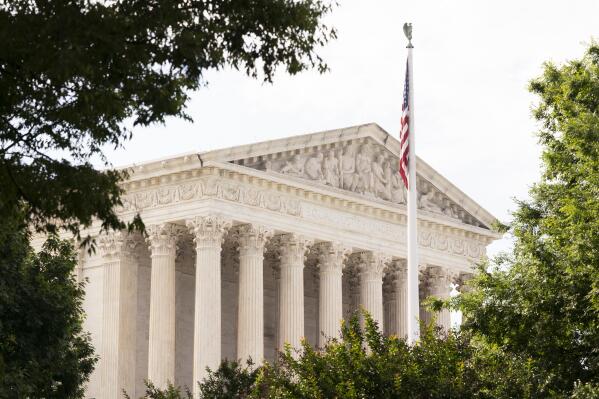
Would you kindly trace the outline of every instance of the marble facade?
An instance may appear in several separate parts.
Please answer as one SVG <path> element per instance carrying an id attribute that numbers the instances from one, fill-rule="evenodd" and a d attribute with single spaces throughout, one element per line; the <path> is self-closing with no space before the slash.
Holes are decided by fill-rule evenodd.
<path id="1" fill-rule="evenodd" d="M 195 388 L 195 382 L 206 375 L 205 367 L 215 368 L 222 359 L 274 360 L 277 350 L 287 343 L 296 347 L 304 336 L 314 347 L 323 345 L 327 337 L 337 337 L 341 320 L 363 305 L 388 334 L 405 335 L 406 194 L 397 175 L 398 141 L 375 124 L 371 124 L 197 154 L 191 154 L 130 167 L 130 179 L 122 184 L 126 192 L 120 212 L 125 220 L 139 213 L 147 226 L 147 237 L 117 232 L 97 236 L 98 250 L 93 254 L 82 252 L 77 278 L 87 280 L 84 308 L 87 314 L 86 327 L 101 358 L 87 387 L 87 397 L 115 399 L 123 388 L 134 397 L 141 396 L 145 377 L 162 387 L 169 381 Z M 418 159 L 419 235 L 422 295 L 448 296 L 452 285 L 470 277 L 474 263 L 485 256 L 487 245 L 501 236 L 490 228 L 496 219 L 423 161 Z M 440 314 L 436 321 L 445 328 L 449 328 L 449 314 Z"/>

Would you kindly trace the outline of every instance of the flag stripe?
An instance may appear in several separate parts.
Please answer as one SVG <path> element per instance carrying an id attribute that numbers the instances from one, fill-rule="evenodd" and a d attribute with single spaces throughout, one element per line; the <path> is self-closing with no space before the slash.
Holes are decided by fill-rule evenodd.
<path id="1" fill-rule="evenodd" d="M 403 97 L 400 136 L 400 142 L 401 144 L 399 166 L 399 171 L 406 189 L 409 189 L 409 180 L 408 178 L 409 174 L 408 170 L 409 150 L 409 133 L 410 135 L 409 126 L 410 115 L 409 102 L 409 75 L 408 64 L 406 61 L 406 71 Z"/>

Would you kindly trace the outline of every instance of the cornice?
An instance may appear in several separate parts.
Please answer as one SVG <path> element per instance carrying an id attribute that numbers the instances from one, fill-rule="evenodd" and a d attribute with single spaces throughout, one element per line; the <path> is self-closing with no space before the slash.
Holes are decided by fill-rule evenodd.
<path id="1" fill-rule="evenodd" d="M 204 178 L 218 178 L 249 185 L 256 188 L 279 193 L 287 198 L 306 201 L 350 213 L 399 224 L 405 224 L 407 219 L 405 206 L 400 204 L 391 204 L 384 201 L 359 197 L 343 190 L 330 187 L 325 187 L 285 176 L 272 175 L 266 172 L 229 163 L 211 161 L 205 163 L 202 168 L 176 170 L 175 172 L 139 180 L 128 181 L 122 184 L 126 192 L 125 197 L 130 196 L 145 190 L 158 190 L 195 181 Z M 422 210 L 419 210 L 419 226 L 427 229 L 449 233 L 482 241 L 487 244 L 501 237 L 499 233 L 486 229 L 462 223 L 449 217 Z"/>

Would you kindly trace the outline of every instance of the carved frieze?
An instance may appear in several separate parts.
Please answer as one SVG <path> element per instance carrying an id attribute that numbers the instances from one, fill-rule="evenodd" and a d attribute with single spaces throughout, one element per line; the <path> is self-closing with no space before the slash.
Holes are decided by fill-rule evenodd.
<path id="1" fill-rule="evenodd" d="M 460 236 L 456 236 L 437 231 L 425 229 L 420 229 L 418 232 L 418 242 L 419 246 L 436 250 L 454 255 L 462 256 L 479 259 L 485 255 L 486 251 L 486 244 L 482 242 L 465 238 Z"/>
<path id="2" fill-rule="evenodd" d="M 233 161 L 248 167 L 309 180 L 321 184 L 353 192 L 369 198 L 378 199 L 398 204 L 406 204 L 407 193 L 398 172 L 398 158 L 384 147 L 368 139 L 357 142 L 352 141 L 340 142 L 330 147 L 312 147 L 303 149 L 301 153 L 279 153 L 252 159 Z M 484 227 L 478 221 L 426 180 L 418 176 L 418 207 L 423 210 L 443 215 L 475 226 Z"/>
<path id="3" fill-rule="evenodd" d="M 161 187 L 143 190 L 127 194 L 122 197 L 122 212 L 133 211 L 138 212 L 149 208 L 205 198 L 217 198 L 258 207 L 285 214 L 295 216 L 301 216 L 301 206 L 298 200 L 266 190 L 262 190 L 217 178 L 211 178 L 165 187 Z"/>

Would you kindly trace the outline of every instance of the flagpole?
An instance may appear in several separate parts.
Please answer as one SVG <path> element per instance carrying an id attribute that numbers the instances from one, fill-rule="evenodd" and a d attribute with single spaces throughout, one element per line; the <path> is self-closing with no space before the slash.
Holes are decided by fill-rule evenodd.
<path id="1" fill-rule="evenodd" d="M 408 145 L 409 149 L 408 162 L 408 170 L 409 176 L 408 181 L 407 216 L 407 256 L 408 260 L 407 265 L 407 317 L 408 343 L 412 344 L 418 340 L 420 335 L 419 316 L 419 269 L 417 231 L 417 195 L 416 162 L 414 118 L 414 99 L 413 62 L 413 46 L 411 42 L 412 34 L 412 29 L 411 24 L 404 24 L 404 31 L 409 41 L 407 46 L 408 52 L 408 57 L 407 61 L 409 90 L 408 94 L 409 118 L 409 128 Z"/>

